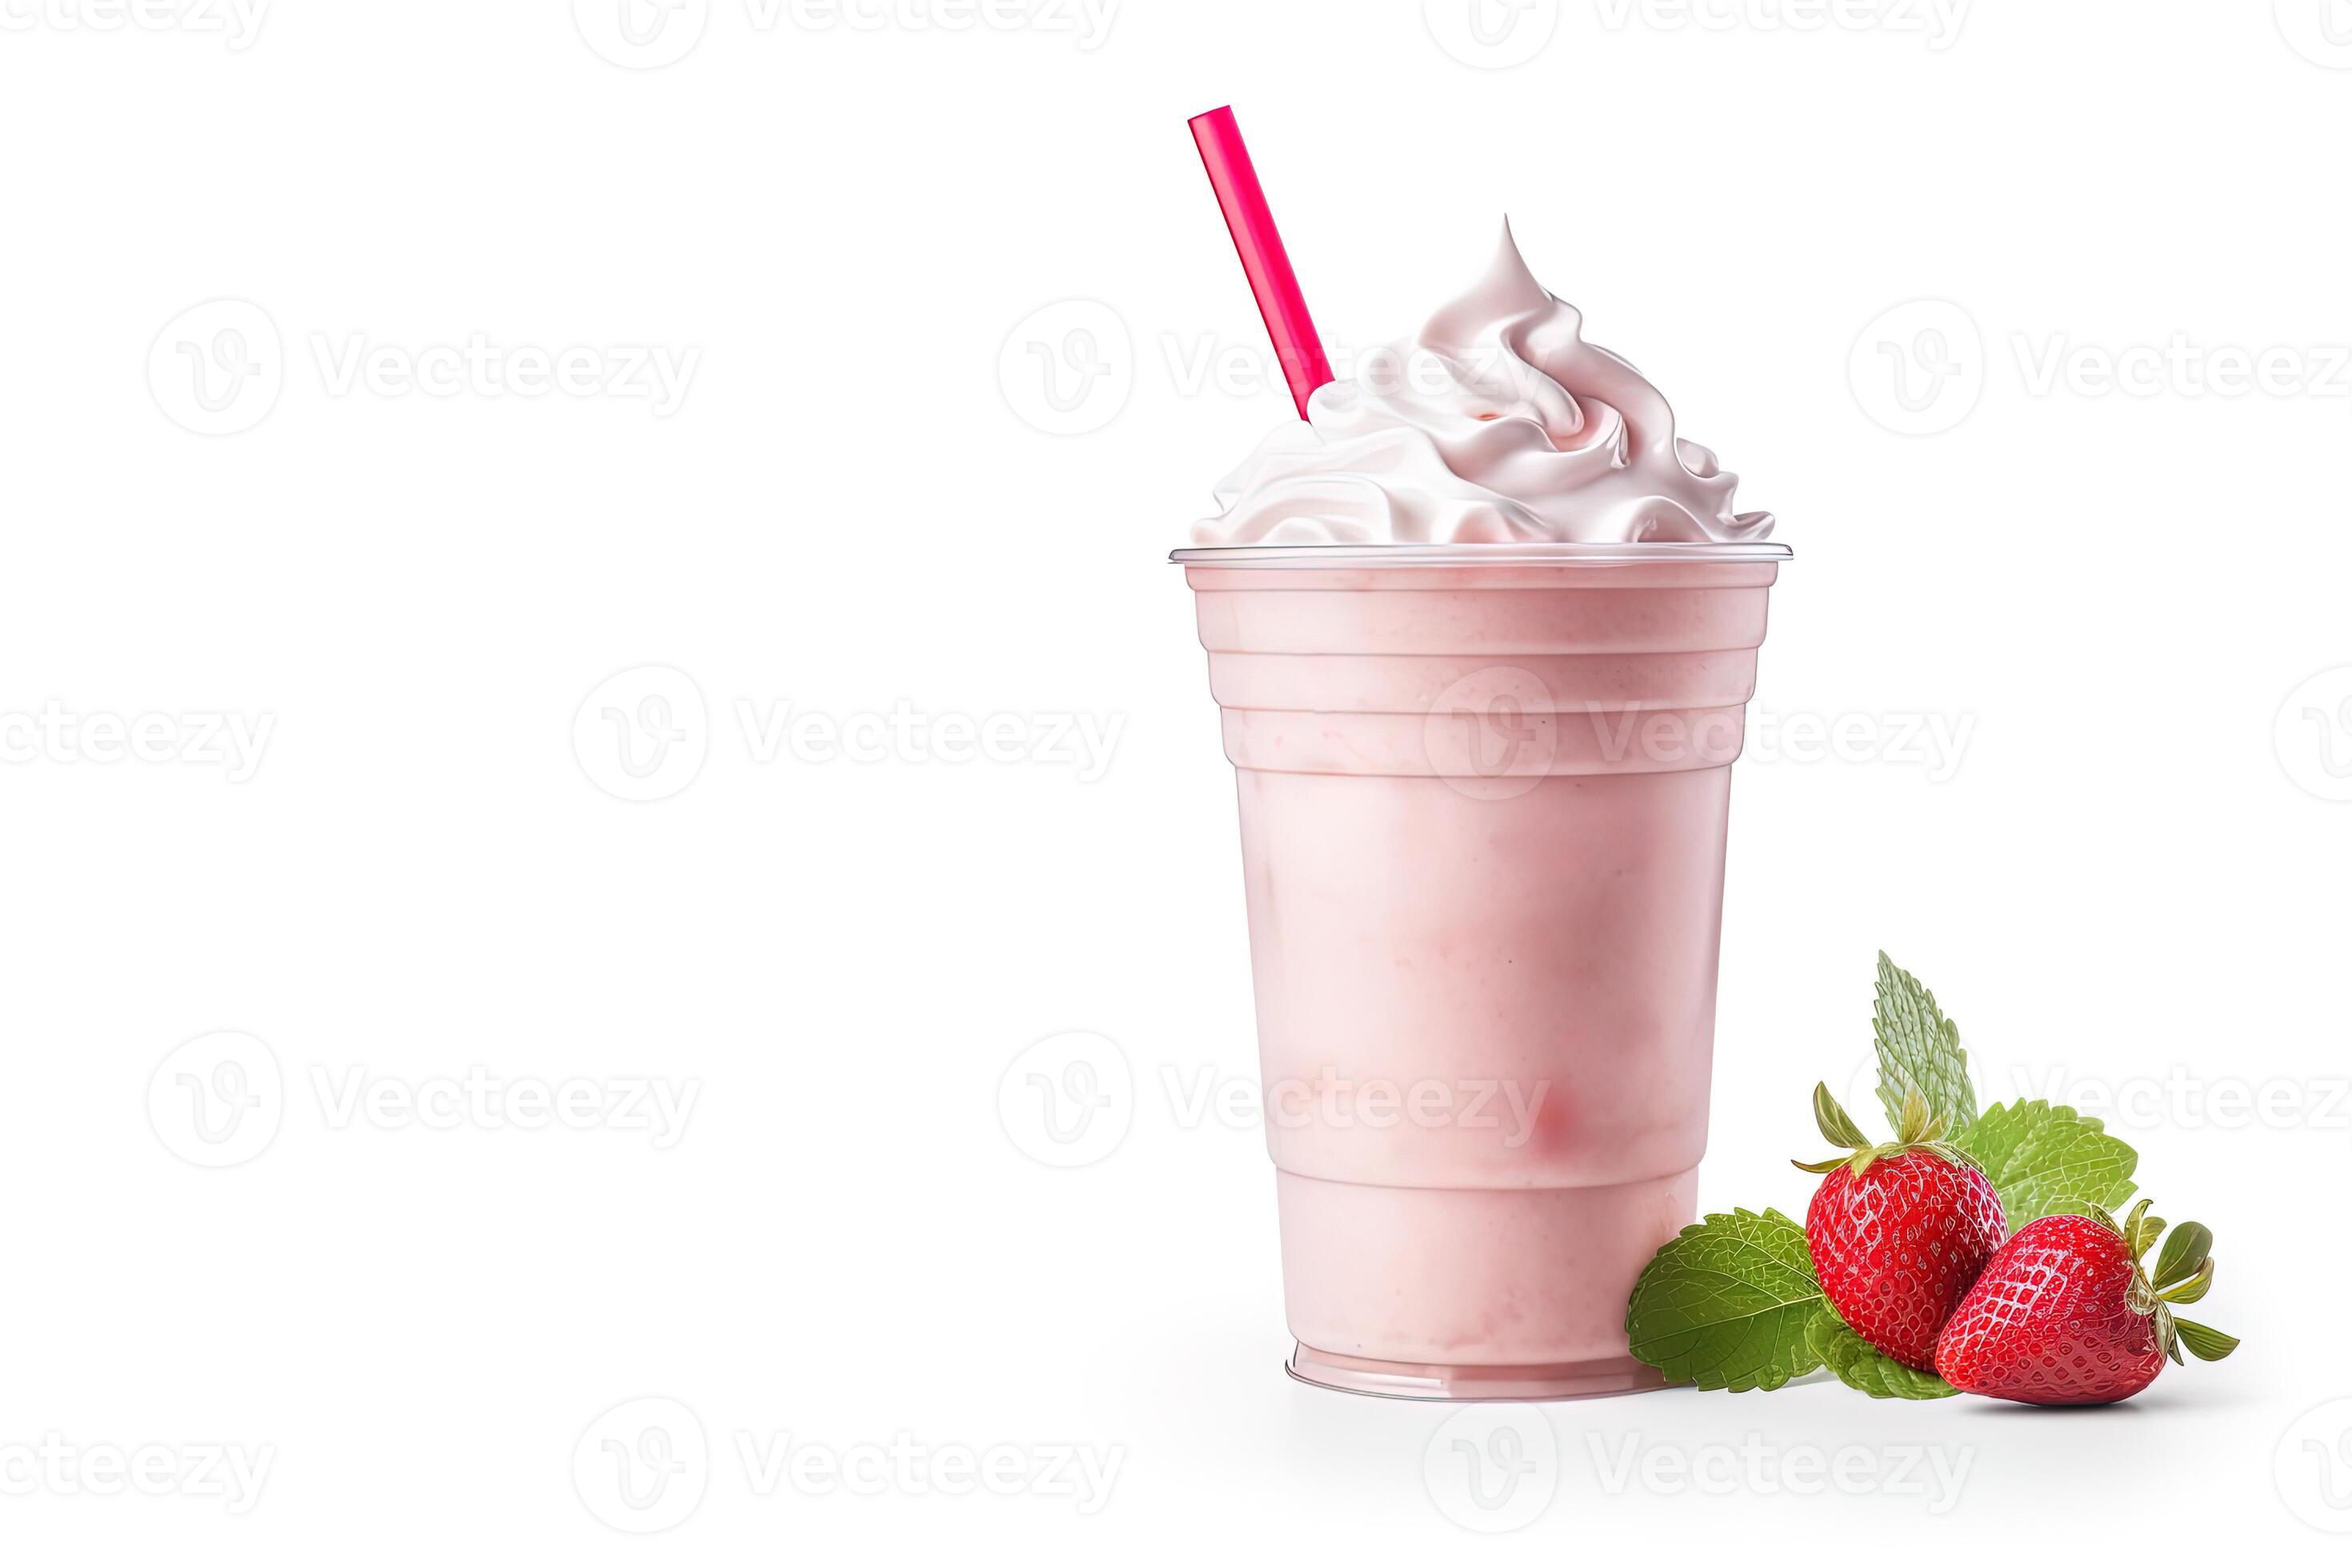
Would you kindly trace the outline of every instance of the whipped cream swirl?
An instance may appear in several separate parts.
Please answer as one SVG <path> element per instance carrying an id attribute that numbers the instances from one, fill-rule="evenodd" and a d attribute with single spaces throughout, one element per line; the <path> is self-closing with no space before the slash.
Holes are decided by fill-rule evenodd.
<path id="1" fill-rule="evenodd" d="M 1269 544 L 1738 542 L 1763 540 L 1774 525 L 1770 513 L 1732 511 L 1737 476 L 1720 470 L 1710 450 L 1677 437 L 1669 404 L 1627 361 L 1580 338 L 1581 313 L 1546 292 L 1528 271 L 1506 225 L 1494 263 L 1479 284 L 1432 317 L 1416 336 L 1373 354 L 1357 378 L 1323 385 L 1310 398 L 1307 419 L 1277 429 L 1215 489 L 1222 514 L 1193 526 L 1199 546 Z"/>

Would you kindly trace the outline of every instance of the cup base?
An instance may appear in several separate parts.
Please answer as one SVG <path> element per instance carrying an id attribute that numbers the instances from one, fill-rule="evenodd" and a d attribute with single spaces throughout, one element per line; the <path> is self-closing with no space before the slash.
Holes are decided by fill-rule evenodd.
<path id="1" fill-rule="evenodd" d="M 1357 1394 L 1440 1402 L 1552 1401 L 1652 1391 L 1668 1386 L 1663 1375 L 1655 1369 L 1630 1357 L 1552 1364 L 1512 1365 L 1448 1365 L 1390 1362 L 1336 1354 L 1298 1343 L 1284 1370 L 1294 1379 L 1311 1385 Z"/>

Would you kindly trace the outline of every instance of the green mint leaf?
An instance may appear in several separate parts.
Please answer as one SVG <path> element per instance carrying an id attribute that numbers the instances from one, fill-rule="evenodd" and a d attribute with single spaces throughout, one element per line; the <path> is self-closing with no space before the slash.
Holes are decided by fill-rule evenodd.
<path id="1" fill-rule="evenodd" d="M 1737 1392 L 1776 1389 L 1821 1365 L 1807 1339 L 1807 1322 L 1823 1301 L 1802 1227 L 1786 1216 L 1768 1208 L 1761 1215 L 1742 1210 L 1708 1216 L 1665 1245 L 1643 1270 L 1629 1300 L 1626 1326 L 1633 1353 L 1675 1382 Z"/>
<path id="2" fill-rule="evenodd" d="M 1912 1369 L 1885 1355 L 1850 1329 L 1824 1300 L 1808 1323 L 1808 1340 L 1811 1350 L 1842 1382 L 1875 1398 L 1930 1400 L 1952 1396 L 1959 1391 L 1935 1373 Z"/>
<path id="3" fill-rule="evenodd" d="M 1980 1166 L 1996 1189 L 2011 1235 L 2032 1221 L 2054 1214 L 2099 1214 L 2122 1204 L 2136 1189 L 2137 1152 L 2105 1131 L 2099 1120 L 2079 1116 L 2072 1108 L 2034 1100 L 1992 1106 L 1953 1141 Z"/>
<path id="4" fill-rule="evenodd" d="M 1958 1138 L 1978 1117 L 1975 1096 L 1957 1025 L 1944 1016 L 1932 994 L 1880 952 L 1878 958 L 1874 1032 L 1880 1069 L 1878 1095 L 1892 1125 L 1902 1123 L 1906 1099 L 1916 1089 L 1944 1135 Z"/>

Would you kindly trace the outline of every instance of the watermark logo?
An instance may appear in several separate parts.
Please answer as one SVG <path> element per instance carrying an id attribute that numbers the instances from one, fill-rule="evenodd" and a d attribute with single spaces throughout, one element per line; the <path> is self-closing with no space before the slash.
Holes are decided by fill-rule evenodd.
<path id="1" fill-rule="evenodd" d="M 1986 376 L 1986 356 L 1981 334 L 1970 313 L 1948 300 L 1924 299 L 1891 307 L 1864 328 L 1849 353 L 1849 381 L 1854 399 L 1866 415 L 1886 429 L 1901 435 L 1926 436 L 1950 430 L 1968 417 L 1981 397 Z"/>
<path id="2" fill-rule="evenodd" d="M 220 299 L 194 306 L 166 324 L 151 345 L 147 367 L 150 389 L 161 411 L 184 428 L 203 436 L 233 435 L 254 427 L 274 409 L 284 384 L 285 360 L 282 342 L 273 321 L 260 307 L 244 300 Z"/>
<path id="3" fill-rule="evenodd" d="M 1441 48 L 1460 63 L 1480 69 L 1504 69 L 1528 62 L 1547 47 L 1559 25 L 1560 0 L 1423 0 L 1424 25 Z"/>
<path id="4" fill-rule="evenodd" d="M 677 1400 L 650 1396 L 624 1402 L 601 1414 L 580 1436 L 572 1459 L 576 1494 L 592 1515 L 609 1527 L 627 1533 L 652 1533 L 669 1530 L 690 1517 L 702 1500 L 709 1479 L 709 1456 L 704 1429 L 693 1411 Z"/>
<path id="5" fill-rule="evenodd" d="M 1545 1413 L 1525 1404 L 1469 1405 L 1451 1415 L 1434 1431 L 1424 1448 L 1423 1466 L 1425 1487 L 1437 1510 L 1456 1525 L 1479 1533 L 1504 1533 L 1523 1528 L 1544 1514 L 1559 1490 L 1562 1471 L 1557 1435 Z"/>
<path id="6" fill-rule="evenodd" d="M 232 52 L 242 52 L 257 39 L 271 0 L 0 0 L 0 31 L 117 32 L 128 26 L 148 32 L 181 32 L 198 36 L 219 35 Z"/>
<path id="7" fill-rule="evenodd" d="M 668 666 L 646 665 L 614 675 L 590 692 L 575 713 L 572 730 L 574 754 L 589 780 L 615 798 L 633 803 L 656 802 L 682 792 L 698 776 L 709 749 L 709 717 L 700 689 L 689 676 Z"/>
<path id="8" fill-rule="evenodd" d="M 656 69 L 682 59 L 699 42 L 709 20 L 709 0 L 572 0 L 573 21 L 582 37 L 594 52 L 612 64 L 631 69 Z"/>
<path id="9" fill-rule="evenodd" d="M 2315 1529 L 2335 1534 L 2352 1533 L 2352 1398 L 2332 1400 L 2306 1413 L 2288 1428 L 2273 1454 L 2274 1479 L 2283 1500 L 2297 1519 Z"/>
<path id="10" fill-rule="evenodd" d="M 217 1032 L 188 1041 L 167 1055 L 151 1078 L 146 1097 L 151 1127 L 167 1149 L 193 1164 L 224 1169 L 248 1162 L 268 1149 L 282 1121 L 285 1100 L 283 1079 L 275 1054 L 259 1039 L 240 1032 Z"/>
<path id="11" fill-rule="evenodd" d="M 1136 375 L 1136 356 L 1126 323 L 1111 307 L 1092 300 L 1065 300 L 1034 310 L 1011 331 L 999 352 L 998 374 L 1003 395 L 1016 416 L 1037 431 L 1058 436 L 1082 435 L 1104 428 L 1123 410 L 1131 394 Z"/>
<path id="12" fill-rule="evenodd" d="M 1076 1030 L 1040 1040 L 1016 1056 L 1000 1080 L 996 1100 L 1000 1123 L 1014 1147 L 1041 1163 L 1064 1170 L 1094 1164 L 1115 1152 L 1127 1136 L 1134 1119 L 1137 1098 L 1133 1072 L 1125 1053 L 1115 1042 L 1095 1034 Z"/>
<path id="13" fill-rule="evenodd" d="M 2323 671 L 2302 683 L 2290 693 L 2276 714 L 2273 729 L 2274 750 L 2281 767 L 2296 785 L 2317 798 L 2333 802 L 2352 801 L 2352 664 Z"/>
<path id="14" fill-rule="evenodd" d="M 1509 800 L 1533 791 L 1549 774 L 1558 750 L 1559 721 L 1550 691 L 1539 676 L 1519 667 L 1499 666 L 1477 669 L 1450 683 L 1433 701 L 1423 722 L 1423 749 L 1432 769 L 1457 792 L 1479 800 Z"/>
<path id="15" fill-rule="evenodd" d="M 2352 0 L 2273 0 L 2274 17 L 2281 34 L 2296 53 L 2315 64 L 2332 69 L 2352 69 Z"/>

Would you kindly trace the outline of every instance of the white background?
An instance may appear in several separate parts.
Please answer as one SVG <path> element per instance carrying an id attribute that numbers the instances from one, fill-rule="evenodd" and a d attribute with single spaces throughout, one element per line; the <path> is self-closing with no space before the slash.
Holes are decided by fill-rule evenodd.
<path id="1" fill-rule="evenodd" d="M 1710 1548 L 1788 1562 L 1897 1531 L 2318 1558 L 2352 1521 L 2352 1405 L 2340 1321 L 2352 1274 L 2332 1223 L 2352 1143 L 2343 1009 L 2352 712 L 2342 149 L 2352 116 L 2352 7 L 2319 4 L 1981 1 L 1939 36 L 1924 7 L 1858 4 L 1813 31 L 1772 26 L 1774 7 L 1494 6 L 1481 47 L 1452 4 L 1125 3 L 1108 23 L 950 29 L 909 10 L 861 28 L 710 0 L 633 56 L 605 4 L 274 4 L 252 34 L 92 26 L 91 0 L 5 0 L 0 113 L 7 153 L 5 615 L 0 616 L 8 1279 L 0 1446 L 269 1451 L 249 1509 L 173 1468 L 159 1497 L 94 1495 L 10 1458 L 0 1549 L 11 1562 L 840 1561 L 887 1552 L 1045 1563 L 1276 1552 L 1397 1562 L 1473 1552 L 1536 1563 Z M 1835 1385 L 1553 1405 L 1534 1416 L 1559 1451 L 1516 1533 L 1468 1533 L 1424 1482 L 1454 1453 L 1444 1409 L 1339 1397 L 1286 1381 L 1270 1172 L 1255 1127 L 1187 1119 L 1165 1084 L 1253 1079 L 1252 1018 L 1230 784 L 1181 579 L 1163 560 L 1223 472 L 1287 411 L 1183 121 L 1233 101 L 1335 353 L 1399 336 L 1480 269 L 1506 210 L 1535 271 L 1659 384 L 1799 552 L 1777 592 L 1756 725 L 1855 718 L 1845 759 L 1752 748 L 1736 788 L 1706 1207 L 1803 1204 L 1811 1081 L 1850 1082 L 1864 1054 L 1874 950 L 1918 970 L 1963 1025 L 1989 1098 L 2114 1095 L 2160 1213 L 2215 1227 L 2220 1280 L 2199 1315 L 2247 1342 L 2105 1414 L 1874 1404 Z M 1117 1450 L 1108 1497 L 766 1490 L 738 1442 L 852 1452 L 903 1435 L 932 1452 Z M 696 358 L 682 405 L 464 384 L 446 396 L 339 379 L 354 346 L 393 365 L 478 335 L 499 351 L 643 346 Z M 1077 1029 L 1112 1040 L 1134 1072 L 1124 1141 L 1083 1169 L 1041 1164 L 999 1122 L 999 1079 L 1033 1043 Z M 685 1128 L 425 1126 L 337 1100 L 354 1086 L 416 1093 L 475 1069 L 497 1082 L 694 1089 Z M 757 719 L 901 710 L 915 727 L 1002 715 L 1000 761 L 762 752 Z M 2038 372 L 2179 339 L 2187 358 L 2288 348 L 2269 387 L 2229 395 L 2170 368 L 2133 394 Z M 597 1489 L 654 1412 L 673 1424 L 672 1530 Z M 268 1146 L 219 1169 L 191 1116 L 236 1063 Z M 683 738 L 633 781 L 604 710 Z M 1057 715 L 1118 726 L 1106 769 L 1055 754 Z M 1033 349 L 1109 370 L 1053 414 Z M 1883 1479 L 1804 1497 L 1776 1477 L 1841 1458 Z M 1928 718 L 1969 732 L 1940 766 L 1898 739 Z M 271 727 L 240 769 L 204 716 Z M 142 715 L 149 759 L 104 760 Z M 208 416 L 182 342 L 215 359 Z"/>

